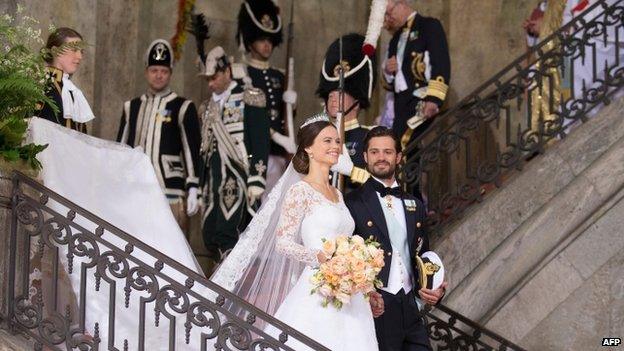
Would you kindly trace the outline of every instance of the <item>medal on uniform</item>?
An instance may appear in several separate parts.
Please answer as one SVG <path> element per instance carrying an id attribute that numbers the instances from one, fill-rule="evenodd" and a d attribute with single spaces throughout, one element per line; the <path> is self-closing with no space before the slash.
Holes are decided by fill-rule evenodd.
<path id="1" fill-rule="evenodd" d="M 163 123 L 167 123 L 172 121 L 172 118 L 170 117 L 171 113 L 171 111 L 166 109 L 163 110 L 157 113 L 157 119 L 161 121 Z"/>
<path id="2" fill-rule="evenodd" d="M 407 211 L 413 212 L 416 211 L 417 205 L 416 206 L 416 201 L 411 199 L 404 199 L 404 203 Z"/>

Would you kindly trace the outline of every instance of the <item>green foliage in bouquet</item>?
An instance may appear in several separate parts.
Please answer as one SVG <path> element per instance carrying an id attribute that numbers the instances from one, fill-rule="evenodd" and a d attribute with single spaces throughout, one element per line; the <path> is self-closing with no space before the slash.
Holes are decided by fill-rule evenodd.
<path id="1" fill-rule="evenodd" d="M 42 46 L 41 31 L 31 28 L 39 23 L 35 20 L 26 16 L 21 16 L 23 9 L 18 6 L 17 15 L 22 18 L 16 19 L 5 13 L 0 19 L 0 156 L 10 163 L 23 161 L 34 170 L 42 168 L 40 163 L 35 156 L 48 145 L 22 144 L 25 138 L 27 129 L 27 118 L 33 116 L 38 104 L 48 103 L 58 112 L 57 108 L 52 100 L 45 95 L 46 83 L 45 61 L 38 51 L 34 52 L 29 48 Z"/>

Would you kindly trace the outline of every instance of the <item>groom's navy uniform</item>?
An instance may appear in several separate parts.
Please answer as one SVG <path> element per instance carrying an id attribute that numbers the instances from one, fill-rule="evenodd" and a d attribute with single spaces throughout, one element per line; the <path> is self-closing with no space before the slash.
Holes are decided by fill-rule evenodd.
<path id="1" fill-rule="evenodd" d="M 355 234 L 367 238 L 371 236 L 380 243 L 385 253 L 385 265 L 379 275 L 384 287 L 380 292 L 384 298 L 385 312 L 375 320 L 375 325 L 380 351 L 404 351 L 431 350 L 429 338 L 415 300 L 419 289 L 416 268 L 415 256 L 419 247 L 421 253 L 428 251 L 428 237 L 424 227 L 426 212 L 422 202 L 410 194 L 401 192 L 398 186 L 387 188 L 380 182 L 371 177 L 360 188 L 345 195 L 345 202 L 355 222 Z"/>

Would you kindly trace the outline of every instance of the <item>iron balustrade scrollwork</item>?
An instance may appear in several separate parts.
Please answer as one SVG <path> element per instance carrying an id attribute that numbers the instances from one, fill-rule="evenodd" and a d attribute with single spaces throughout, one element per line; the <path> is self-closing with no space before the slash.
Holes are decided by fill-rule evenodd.
<path id="1" fill-rule="evenodd" d="M 123 350 L 183 349 L 202 350 L 293 350 L 287 342 L 293 338 L 314 350 L 329 350 L 323 346 L 208 280 L 198 273 L 179 263 L 24 175 L 15 171 L 13 178 L 12 215 L 9 261 L 8 315 L 6 320 L 10 329 L 32 338 L 36 349 Z M 265 332 L 265 326 L 270 326 L 280 335 L 270 335 Z M 240 313 L 234 314 L 223 306 L 234 306 Z"/>
<path id="2" fill-rule="evenodd" d="M 543 152 L 548 145 L 567 135 L 572 127 L 589 119 L 603 105 L 608 104 L 624 84 L 624 16 L 624 0 L 602 0 L 595 3 L 505 68 L 452 108 L 436 118 L 430 127 L 411 141 L 404 152 L 407 157 L 400 174 L 402 181 L 410 188 L 419 186 L 428 203 L 431 214 L 428 219 L 430 229 L 435 232 L 458 217 L 472 204 L 480 201 L 488 189 L 501 186 L 502 182 L 511 175 L 510 170 L 521 169 L 527 160 Z"/>
<path id="3" fill-rule="evenodd" d="M 501 351 L 524 351 L 524 349 L 494 332 L 489 330 L 464 316 L 439 303 L 433 310 L 426 309 L 423 318 L 425 322 L 434 350 L 441 351 L 492 351 L 496 350 Z"/>

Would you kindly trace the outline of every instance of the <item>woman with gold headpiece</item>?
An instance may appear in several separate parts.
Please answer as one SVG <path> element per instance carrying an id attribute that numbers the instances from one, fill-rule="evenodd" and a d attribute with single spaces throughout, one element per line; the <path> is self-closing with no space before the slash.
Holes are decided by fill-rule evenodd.
<path id="1" fill-rule="evenodd" d="M 71 77 L 78 69 L 83 58 L 85 44 L 80 33 L 70 28 L 62 27 L 53 31 L 48 37 L 44 51 L 47 73 L 46 77 L 48 86 L 46 93 L 56 104 L 58 111 L 48 104 L 42 102 L 35 116 L 43 118 L 81 132 L 87 133 L 86 123 L 93 119 L 94 115 L 88 103 L 81 90 L 72 82 Z"/>

